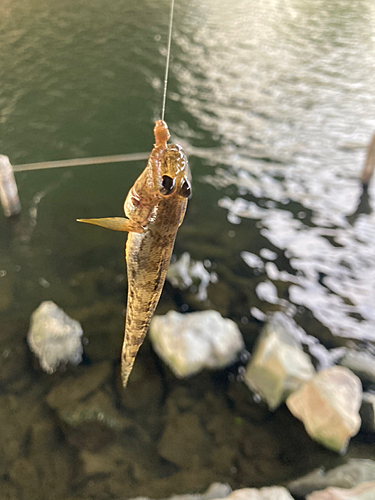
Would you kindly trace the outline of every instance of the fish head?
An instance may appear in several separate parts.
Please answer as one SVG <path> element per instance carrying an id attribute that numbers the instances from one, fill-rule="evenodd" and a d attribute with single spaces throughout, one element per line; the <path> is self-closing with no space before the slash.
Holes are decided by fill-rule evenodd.
<path id="1" fill-rule="evenodd" d="M 186 153 L 180 145 L 176 144 L 168 144 L 166 149 L 161 167 L 162 186 L 160 190 L 161 196 L 165 197 L 176 196 L 180 196 L 183 198 L 189 198 L 191 195 L 191 176 Z"/>

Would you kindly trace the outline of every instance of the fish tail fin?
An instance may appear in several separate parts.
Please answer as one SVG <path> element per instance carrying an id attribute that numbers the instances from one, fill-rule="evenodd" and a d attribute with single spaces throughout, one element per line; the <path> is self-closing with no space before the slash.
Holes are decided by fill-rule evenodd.
<path id="1" fill-rule="evenodd" d="M 123 387 L 126 388 L 128 381 L 130 375 L 134 364 L 137 353 L 142 344 L 146 334 L 137 334 L 129 335 L 126 330 L 122 349 L 121 362 L 121 378 Z"/>

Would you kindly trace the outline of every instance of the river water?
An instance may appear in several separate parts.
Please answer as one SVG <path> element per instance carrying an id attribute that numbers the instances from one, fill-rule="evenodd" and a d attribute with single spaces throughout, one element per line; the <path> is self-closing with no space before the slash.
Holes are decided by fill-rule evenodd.
<path id="1" fill-rule="evenodd" d="M 306 331 L 305 343 L 319 366 L 330 364 L 330 348 L 356 343 L 371 348 L 375 339 L 375 182 L 364 196 L 358 179 L 365 159 L 365 149 L 375 128 L 375 4 L 370 0 L 262 1 L 236 0 L 230 3 L 194 0 L 176 5 L 166 117 L 174 141 L 183 144 L 189 152 L 194 194 L 176 240 L 175 257 L 187 252 L 218 276 L 207 288 L 208 299 L 202 301 L 196 288 L 180 291 L 167 284 L 157 311 L 161 314 L 172 308 L 183 311 L 213 308 L 240 324 L 249 351 L 253 345 L 267 312 L 283 309 Z M 59 437 L 66 477 L 59 491 L 45 479 L 42 487 L 34 478 L 48 473 L 35 461 L 27 443 L 38 418 L 48 426 L 56 422 L 56 414 L 47 407 L 44 396 L 67 376 L 80 377 L 80 366 L 48 377 L 34 364 L 25 341 L 31 312 L 44 300 L 52 300 L 82 323 L 87 341 L 83 370 L 109 358 L 116 368 L 121 343 L 126 286 L 123 258 L 124 236 L 75 224 L 76 217 L 121 216 L 124 197 L 144 166 L 144 162 L 125 163 L 17 173 L 17 179 L 23 210 L 18 221 L 8 221 L 0 215 L 0 294 L 2 371 L 0 396 L 9 412 L 4 409 L 2 427 L 14 419 L 21 421 L 13 434 L 21 436 L 15 450 L 4 453 L 0 480 L 11 498 L 29 498 L 26 485 L 32 483 L 43 489 L 43 498 L 118 498 L 141 494 L 160 496 L 204 487 L 212 480 L 228 481 L 232 487 L 284 483 L 315 466 L 334 463 L 337 458 L 306 440 L 301 452 L 302 429 L 295 435 L 294 422 L 285 409 L 273 416 L 263 417 L 266 437 L 249 469 L 240 455 L 223 464 L 202 461 L 208 472 L 203 478 L 189 461 L 171 469 L 159 456 L 152 465 L 143 463 L 149 447 L 135 438 L 130 454 L 132 463 L 142 462 L 144 473 L 121 475 L 120 465 L 87 472 L 87 452 Z M 0 154 L 7 154 L 13 164 L 92 156 L 151 151 L 153 121 L 160 116 L 169 12 L 168 2 L 109 0 L 42 2 L 38 0 L 0 1 Z M 242 383 L 236 379 L 235 370 L 178 381 L 165 371 L 146 341 L 139 357 L 139 366 L 153 365 L 164 380 L 152 418 L 145 418 L 146 409 L 133 404 L 131 418 L 142 422 L 143 432 L 157 442 L 162 437 L 166 414 L 186 390 L 202 423 L 218 410 L 209 398 L 215 394 L 227 419 L 237 417 L 260 422 L 257 407 L 248 414 L 232 401 L 244 397 Z M 371 456 L 371 447 L 361 435 L 349 447 L 348 456 Z M 104 387 L 121 412 L 128 413 L 129 402 L 122 402 L 114 379 Z M 17 480 L 23 459 L 31 468 L 24 482 Z M 23 417 L 30 407 L 37 407 L 35 418 Z"/>

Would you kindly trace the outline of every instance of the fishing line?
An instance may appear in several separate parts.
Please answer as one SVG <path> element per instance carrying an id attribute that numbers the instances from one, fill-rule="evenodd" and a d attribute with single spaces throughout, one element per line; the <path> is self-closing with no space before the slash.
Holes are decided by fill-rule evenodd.
<path id="1" fill-rule="evenodd" d="M 163 99 L 162 108 L 161 119 L 164 120 L 166 103 L 167 86 L 168 80 L 169 69 L 170 57 L 171 48 L 172 30 L 173 20 L 174 6 L 175 0 L 171 0 L 171 4 L 169 24 L 169 28 L 168 43 L 166 61 L 166 65 L 164 81 Z"/>

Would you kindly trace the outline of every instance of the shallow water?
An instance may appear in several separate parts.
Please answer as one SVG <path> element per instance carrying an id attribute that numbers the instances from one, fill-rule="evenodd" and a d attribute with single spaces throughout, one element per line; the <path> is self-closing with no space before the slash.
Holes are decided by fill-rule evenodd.
<path id="1" fill-rule="evenodd" d="M 375 128 L 375 7 L 372 0 L 317 2 L 235 1 L 229 6 L 209 0 L 194 1 L 182 6 L 177 1 L 166 118 L 175 140 L 185 145 L 190 154 L 194 194 L 175 246 L 176 258 L 186 251 L 218 276 L 207 288 L 207 299 L 202 301 L 197 287 L 181 291 L 167 284 L 157 311 L 161 314 L 172 308 L 184 311 L 214 308 L 238 322 L 250 350 L 258 334 L 265 314 L 278 308 L 287 311 L 306 332 L 304 341 L 319 366 L 331 363 L 328 349 L 357 341 L 371 348 L 375 335 L 375 182 L 363 197 L 358 180 L 365 157 L 365 148 Z M 1 399 L 1 424 L 9 438 L 3 438 L 0 481 L 9 498 L 34 498 L 30 492 L 38 489 L 41 498 L 118 498 L 144 494 L 161 497 L 174 492 L 201 489 L 214 480 L 228 481 L 233 487 L 283 483 L 321 464 L 330 465 L 342 460 L 309 441 L 285 409 L 270 415 L 237 379 L 237 366 L 225 372 L 199 375 L 187 381 L 176 381 L 156 357 L 147 341 L 141 350 L 129 395 L 122 399 L 115 376 L 122 337 L 126 284 L 123 259 L 123 235 L 75 224 L 75 218 L 121 215 L 124 197 L 145 163 L 136 162 L 16 174 L 23 210 L 19 220 L 7 221 L 0 214 Z M 150 2 L 66 1 L 45 3 L 34 0 L 4 1 L 0 5 L 0 128 L 0 154 L 8 154 L 13 164 L 68 158 L 149 151 L 152 145 L 152 123 L 160 114 L 169 5 Z M 78 378 L 104 360 L 110 361 L 112 374 L 100 389 L 135 426 L 120 434 L 108 447 L 92 450 L 90 442 L 73 441 L 44 397 L 70 375 Z M 25 343 L 30 313 L 44 300 L 50 299 L 83 323 L 86 341 L 84 365 L 48 376 L 40 372 Z M 159 455 L 161 441 L 169 424 L 185 438 L 174 446 L 183 448 L 188 440 L 201 443 L 188 453 L 199 458 L 172 464 Z M 362 434 L 351 442 L 347 456 L 364 457 L 373 455 L 373 447 Z M 182 414 L 196 434 L 185 437 Z M 37 448 L 39 426 L 49 438 Z M 229 423 L 238 423 L 224 440 Z"/>

